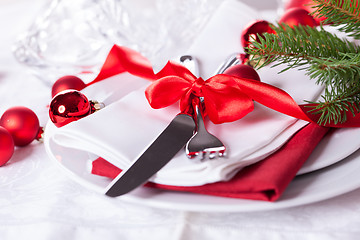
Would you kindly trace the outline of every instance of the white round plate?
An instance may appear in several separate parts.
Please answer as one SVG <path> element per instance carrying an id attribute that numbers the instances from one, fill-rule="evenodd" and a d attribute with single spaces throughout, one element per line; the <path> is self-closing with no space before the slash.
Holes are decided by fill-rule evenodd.
<path id="1" fill-rule="evenodd" d="M 219 197 L 188 193 L 164 191 L 164 190 L 142 187 L 137 189 L 130 193 L 118 198 L 123 200 L 130 201 L 134 203 L 161 208 L 202 212 L 249 212 L 279 209 L 307 204 L 331 198 L 356 189 L 360 187 L 360 180 L 359 176 L 360 166 L 360 150 L 341 161 L 331 166 L 315 172 L 296 177 L 291 183 L 278 201 L 272 202 L 239 199 Z"/>
<path id="2" fill-rule="evenodd" d="M 332 129 L 321 141 L 315 149 L 299 171 L 298 175 L 311 172 L 331 165 L 343 159 L 351 154 L 360 148 L 360 128 L 344 128 L 340 129 Z"/>
<path id="3" fill-rule="evenodd" d="M 360 179 L 357 174 L 360 170 L 360 149 L 354 153 L 341 161 L 323 169 L 296 177 L 291 183 L 278 201 L 272 202 L 227 198 L 188 193 L 169 191 L 144 187 L 139 188 L 126 195 L 120 197 L 117 199 L 149 206 L 161 208 L 193 211 L 210 212 L 242 212 L 272 210 L 302 205 L 315 202 L 337 196 L 360 187 Z M 76 181 L 85 186 L 101 193 L 104 193 L 106 188 L 110 183 L 110 179 L 91 174 L 87 167 L 89 163 L 89 155 L 85 152 L 72 149 L 65 149 L 45 137 L 45 147 L 51 159 L 55 160 L 58 165 Z M 341 151 L 342 149 L 337 147 L 334 151 Z"/>

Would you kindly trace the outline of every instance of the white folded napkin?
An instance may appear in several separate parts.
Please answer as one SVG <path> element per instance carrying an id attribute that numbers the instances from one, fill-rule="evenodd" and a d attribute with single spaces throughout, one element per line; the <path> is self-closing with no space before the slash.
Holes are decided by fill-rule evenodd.
<path id="1" fill-rule="evenodd" d="M 58 158 L 71 158 L 68 152 L 87 152 L 91 155 L 80 155 L 87 158 L 100 156 L 122 169 L 125 169 L 140 156 L 169 123 L 179 110 L 177 105 L 171 106 L 164 109 L 155 110 L 150 107 L 145 98 L 144 91 L 149 82 L 123 73 L 88 87 L 83 91 L 89 98 L 105 102 L 105 108 L 87 117 L 58 129 L 51 123 L 47 124 L 45 136 L 45 145 L 49 154 L 54 155 Z M 239 121 L 218 125 L 207 123 L 208 130 L 221 139 L 229 150 L 227 158 L 196 163 L 187 158 L 184 151 L 180 151 L 170 162 L 150 180 L 162 184 L 182 186 L 196 186 L 230 179 L 237 171 L 246 166 L 261 160 L 278 149 L 294 133 L 307 123 L 274 111 L 259 104 L 255 104 L 255 110 Z M 205 78 L 211 76 L 215 70 L 226 57 L 232 53 L 241 51 L 240 42 L 240 34 L 244 26 L 257 16 L 255 11 L 239 1 L 230 0 L 224 2 L 186 54 L 190 53 L 199 60 L 202 74 Z M 315 100 L 323 90 L 312 81 L 301 71 L 290 70 L 278 76 L 279 68 L 271 68 L 267 67 L 258 72 L 262 81 L 279 87 L 287 91 L 299 104 L 304 100 Z M 73 159 L 75 165 L 78 159 Z"/>

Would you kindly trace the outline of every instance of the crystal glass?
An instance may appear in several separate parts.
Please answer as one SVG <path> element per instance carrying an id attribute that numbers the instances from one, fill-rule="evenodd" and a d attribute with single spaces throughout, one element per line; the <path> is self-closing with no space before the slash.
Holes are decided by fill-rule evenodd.
<path id="1" fill-rule="evenodd" d="M 18 61 L 30 67 L 37 76 L 50 84 L 62 75 L 85 75 L 91 77 L 98 72 L 109 50 L 113 44 L 128 46 L 140 52 L 151 60 L 155 64 L 161 65 L 166 60 L 184 52 L 222 0 L 102 0 L 53 0 L 28 30 L 19 39 L 15 44 L 14 55 Z"/>

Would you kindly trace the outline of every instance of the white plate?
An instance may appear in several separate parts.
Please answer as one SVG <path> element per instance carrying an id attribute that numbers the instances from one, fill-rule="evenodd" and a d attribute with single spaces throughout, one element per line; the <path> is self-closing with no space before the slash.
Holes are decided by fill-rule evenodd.
<path id="1" fill-rule="evenodd" d="M 325 168 L 321 170 L 299 176 L 294 179 L 282 196 L 281 199 L 274 203 L 261 201 L 248 200 L 219 197 L 188 193 L 167 191 L 164 190 L 141 187 L 126 195 L 119 197 L 119 200 L 123 200 L 154 207 L 182 210 L 208 212 L 241 212 L 270 210 L 302 205 L 327 199 L 350 191 L 360 187 L 360 179 L 357 174 L 360 170 L 360 149 L 354 154 L 335 164 L 331 161 L 332 166 Z M 89 173 L 88 167 L 89 161 L 89 155 L 85 152 L 73 149 L 65 149 L 45 137 L 45 146 L 51 159 L 55 160 L 58 165 L 76 181 L 85 186 L 103 194 L 110 181 L 108 178 L 100 177 Z M 336 155 L 339 157 L 343 153 L 335 153 L 343 151 L 346 146 L 353 141 L 347 140 L 344 146 L 340 142 L 345 140 L 343 135 L 345 131 L 352 140 L 356 139 L 354 133 L 360 134 L 356 131 L 344 130 L 334 134 L 333 132 L 327 141 L 330 144 L 339 144 L 336 148 L 328 149 L 330 151 L 321 151 L 322 147 L 316 152 L 329 156 Z M 326 165 L 323 161 L 320 165 L 325 166 Z M 48 149 L 52 149 L 51 153 Z"/>
<path id="2" fill-rule="evenodd" d="M 130 193 L 118 198 L 123 200 L 130 201 L 134 203 L 161 208 L 202 212 L 247 212 L 279 209 L 307 204 L 331 198 L 356 189 L 360 187 L 360 180 L 359 176 L 360 166 L 360 150 L 342 161 L 331 166 L 315 172 L 296 177 L 291 183 L 278 201 L 274 202 L 269 202 L 219 197 L 209 196 L 189 193 L 173 192 L 143 187 L 137 189 Z"/>
<path id="3" fill-rule="evenodd" d="M 360 128 L 344 128 L 342 129 L 334 129 L 325 136 L 315 149 L 309 158 L 305 163 L 301 169 L 299 170 L 298 174 L 302 174 L 317 170 L 326 167 L 335 163 L 339 161 L 348 156 L 360 148 Z"/>

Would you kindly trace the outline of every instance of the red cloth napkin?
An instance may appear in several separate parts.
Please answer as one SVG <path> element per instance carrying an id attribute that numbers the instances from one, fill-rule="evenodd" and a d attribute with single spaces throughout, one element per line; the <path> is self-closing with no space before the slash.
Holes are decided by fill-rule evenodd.
<path id="1" fill-rule="evenodd" d="M 274 201 L 278 199 L 295 176 L 298 171 L 330 128 L 322 127 L 314 123 L 310 123 L 295 134 L 283 147 L 273 154 L 262 161 L 247 167 L 238 172 L 230 181 L 212 183 L 200 186 L 189 187 L 164 185 L 150 182 L 147 183 L 146 186 L 170 190 L 191 192 L 195 193 L 235 198 L 240 198 L 257 200 Z M 93 161 L 92 173 L 97 175 L 104 176 L 111 178 L 115 178 L 121 171 L 120 169 L 100 157 L 99 159 Z"/>

